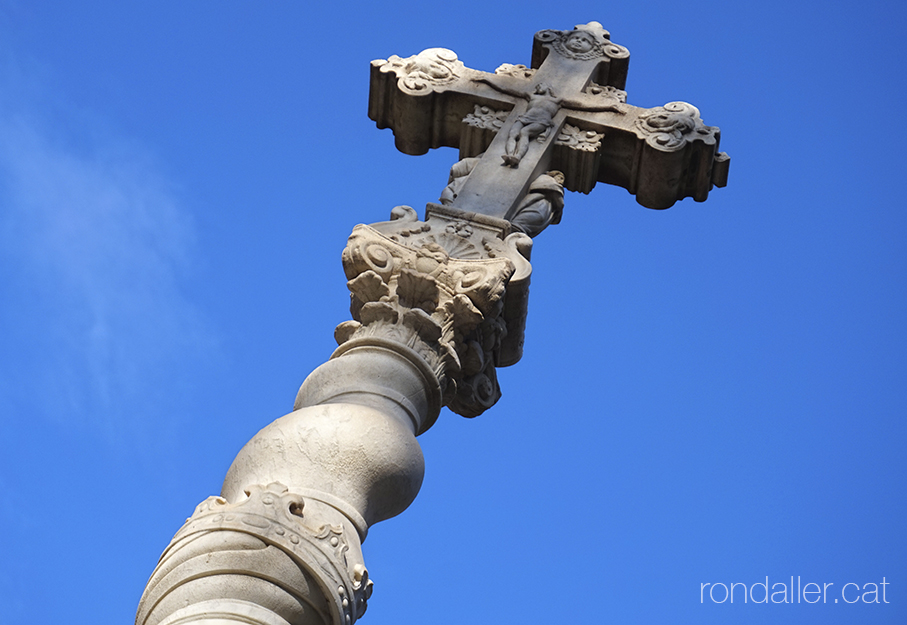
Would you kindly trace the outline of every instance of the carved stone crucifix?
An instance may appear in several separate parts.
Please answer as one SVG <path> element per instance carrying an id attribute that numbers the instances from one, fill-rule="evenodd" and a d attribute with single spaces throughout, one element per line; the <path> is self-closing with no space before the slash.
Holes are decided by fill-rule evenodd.
<path id="1" fill-rule="evenodd" d="M 449 50 L 431 49 L 411 58 L 373 62 L 369 114 L 382 127 L 393 127 L 399 149 L 416 155 L 438 146 L 459 146 L 461 161 L 454 165 L 440 204 L 429 204 L 423 222 L 410 207 L 394 207 L 390 221 L 356 226 L 341 257 L 351 296 L 351 319 L 336 326 L 337 351 L 303 381 L 291 412 L 267 425 L 242 448 L 230 467 L 220 494 L 202 501 L 165 550 L 146 587 L 136 617 L 136 625 L 352 625 L 364 614 L 373 585 L 361 548 L 371 525 L 402 513 L 418 494 L 425 466 L 417 437 L 432 426 L 444 405 L 461 416 L 476 417 L 501 397 L 495 369 L 520 360 L 528 302 L 531 237 L 559 219 L 564 187 L 588 193 L 598 180 L 625 187 L 649 208 L 666 208 L 685 196 L 704 201 L 713 185 L 725 185 L 729 159 L 718 151 L 718 129 L 703 125 L 694 106 L 676 102 L 650 110 L 625 105 L 624 87 L 629 53 L 595 22 L 567 31 L 544 30 L 536 34 L 531 67 L 504 65 L 493 75 L 465 68 Z"/>
<path id="2" fill-rule="evenodd" d="M 403 153 L 418 155 L 438 146 L 459 147 L 461 159 L 485 154 L 474 166 L 449 207 L 506 221 L 514 217 L 534 179 L 550 169 L 563 171 L 566 189 L 589 193 L 598 180 L 627 188 L 644 207 L 662 209 L 687 196 L 704 202 L 712 186 L 725 186 L 730 158 L 718 151 L 719 129 L 703 125 L 696 107 L 678 101 L 649 110 L 626 104 L 625 85 L 630 51 L 610 41 L 610 34 L 595 21 L 570 31 L 544 30 L 535 34 L 531 67 L 502 65 L 494 75 L 466 68 L 449 49 L 433 48 L 405 60 L 395 56 L 372 63 L 369 115 L 380 128 L 393 128 L 397 146 Z"/>

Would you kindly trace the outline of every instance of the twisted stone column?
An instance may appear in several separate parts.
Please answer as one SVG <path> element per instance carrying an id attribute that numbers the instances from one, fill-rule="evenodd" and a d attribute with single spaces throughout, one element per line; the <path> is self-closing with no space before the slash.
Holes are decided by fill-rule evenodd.
<path id="1" fill-rule="evenodd" d="M 398 206 L 389 222 L 356 227 L 342 256 L 351 294 L 352 320 L 339 325 L 335 333 L 339 346 L 330 360 L 312 372 L 299 389 L 293 412 L 266 426 L 241 450 L 229 470 L 220 496 L 204 500 L 166 548 L 140 602 L 136 625 L 232 624 L 273 625 L 352 625 L 364 612 L 373 587 L 360 549 L 370 525 L 401 513 L 415 499 L 423 479 L 424 461 L 416 437 L 433 425 L 443 404 L 463 416 L 477 416 L 500 398 L 494 367 L 515 363 L 520 358 L 528 292 L 530 239 L 521 233 L 510 234 L 507 222 L 473 214 L 469 220 L 438 205 L 429 205 L 427 222 L 419 221 L 414 210 Z"/>

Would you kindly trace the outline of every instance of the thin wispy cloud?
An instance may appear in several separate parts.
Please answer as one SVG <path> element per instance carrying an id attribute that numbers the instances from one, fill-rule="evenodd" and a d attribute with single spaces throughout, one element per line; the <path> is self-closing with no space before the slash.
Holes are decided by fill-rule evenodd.
<path id="1" fill-rule="evenodd" d="M 7 97 L 0 101 L 0 347 L 7 355 L 2 364 L 4 382 L 0 382 L 0 410 L 17 412 L 10 417 L 62 420 L 100 429 L 103 437 L 116 440 L 138 436 L 150 426 L 174 378 L 212 342 L 188 291 L 194 264 L 194 226 L 188 211 L 180 205 L 178 196 L 141 149 L 103 133 L 82 133 L 77 141 L 65 128 L 75 120 L 56 105 L 52 113 L 8 75 Z"/>

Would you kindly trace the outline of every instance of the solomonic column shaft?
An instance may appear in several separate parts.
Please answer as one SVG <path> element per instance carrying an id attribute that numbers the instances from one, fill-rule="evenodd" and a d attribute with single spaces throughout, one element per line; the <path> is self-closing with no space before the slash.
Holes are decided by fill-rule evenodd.
<path id="1" fill-rule="evenodd" d="M 137 625 L 240 623 L 263 625 L 350 625 L 362 615 L 373 587 L 360 550 L 370 525 L 401 513 L 415 499 L 423 478 L 424 462 L 416 437 L 433 425 L 443 404 L 466 417 L 480 414 L 500 398 L 494 367 L 515 362 L 520 354 L 530 267 L 528 260 L 531 239 L 522 233 L 507 234 L 507 223 L 491 219 L 464 221 L 436 206 L 432 218 L 423 223 L 409 207 L 394 208 L 391 222 L 356 227 L 342 256 L 349 283 L 353 320 L 340 324 L 335 333 L 339 346 L 330 360 L 311 373 L 299 390 L 293 411 L 265 427 L 241 450 L 228 472 L 221 495 L 203 501 L 167 547 L 147 586 L 138 610 Z"/>

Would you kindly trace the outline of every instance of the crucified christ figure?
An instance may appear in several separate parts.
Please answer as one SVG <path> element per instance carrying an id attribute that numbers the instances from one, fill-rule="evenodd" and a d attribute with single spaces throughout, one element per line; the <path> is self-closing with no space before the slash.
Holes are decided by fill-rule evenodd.
<path id="1" fill-rule="evenodd" d="M 528 101 L 527 109 L 514 120 L 510 127 L 505 147 L 505 154 L 501 156 L 506 166 L 517 168 L 528 150 L 530 143 L 554 127 L 554 118 L 561 107 L 589 111 L 609 111 L 624 114 L 619 102 L 591 106 L 580 102 L 557 97 L 552 87 L 544 82 L 537 83 L 531 92 L 511 88 L 498 84 L 484 76 L 474 80 L 487 84 L 497 90 L 512 96 L 524 98 Z"/>

